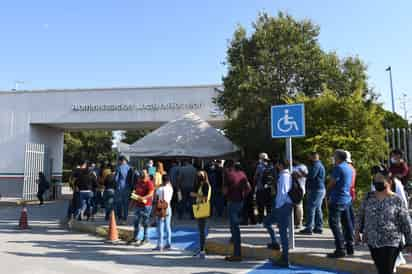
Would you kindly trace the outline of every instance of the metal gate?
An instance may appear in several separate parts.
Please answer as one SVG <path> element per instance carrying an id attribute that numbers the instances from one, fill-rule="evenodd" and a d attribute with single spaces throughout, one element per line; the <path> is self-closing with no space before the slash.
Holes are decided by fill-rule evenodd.
<path id="1" fill-rule="evenodd" d="M 35 200 L 38 189 L 38 181 L 39 175 L 38 177 L 39 172 L 44 172 L 45 162 L 45 144 L 26 144 L 25 157 L 24 181 L 23 186 L 23 191 L 22 198 L 25 200 Z"/>
<path id="2" fill-rule="evenodd" d="M 411 161 L 412 159 L 412 132 L 410 128 L 392 128 L 390 129 L 386 129 L 386 140 L 389 145 L 389 148 L 393 149 L 397 148 L 402 150 L 404 153 L 404 157 L 406 161 Z"/>

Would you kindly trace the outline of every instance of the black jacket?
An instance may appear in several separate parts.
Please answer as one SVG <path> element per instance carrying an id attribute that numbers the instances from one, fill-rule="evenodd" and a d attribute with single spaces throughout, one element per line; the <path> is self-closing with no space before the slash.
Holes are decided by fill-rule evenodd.
<path id="1" fill-rule="evenodd" d="M 97 178 L 86 169 L 80 169 L 82 168 L 75 170 L 73 176 L 75 179 L 75 184 L 79 191 L 85 191 L 89 190 L 91 191 L 97 187 Z"/>

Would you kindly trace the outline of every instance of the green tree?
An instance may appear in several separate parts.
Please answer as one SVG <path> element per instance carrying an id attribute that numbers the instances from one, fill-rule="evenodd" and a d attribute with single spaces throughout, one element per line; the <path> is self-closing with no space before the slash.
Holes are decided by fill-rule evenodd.
<path id="1" fill-rule="evenodd" d="M 388 150 L 388 145 L 385 140 L 385 131 L 383 127 L 384 114 L 381 110 L 379 105 L 364 101 L 362 89 L 359 89 L 350 96 L 341 97 L 337 96 L 335 92 L 327 90 L 320 96 L 316 98 L 312 98 L 301 96 L 289 102 L 300 102 L 305 104 L 305 113 L 307 134 L 306 138 L 298 139 L 294 139 L 294 151 L 302 156 L 311 151 L 318 151 L 326 165 L 331 167 L 331 159 L 335 149 L 340 148 L 350 151 L 358 174 L 357 179 L 358 188 L 364 192 L 370 189 L 370 170 L 372 166 L 377 164 L 386 157 Z"/>
<path id="2" fill-rule="evenodd" d="M 229 120 L 226 125 L 228 136 L 244 149 L 247 158 L 255 158 L 257 154 L 263 150 L 272 153 L 278 153 L 283 147 L 283 142 L 271 140 L 270 133 L 269 110 L 271 105 L 285 103 L 290 98 L 295 98 L 301 95 L 311 98 L 321 95 L 324 89 L 328 88 L 338 96 L 351 96 L 355 90 L 360 90 L 362 100 L 374 102 L 374 95 L 367 83 L 366 67 L 358 57 L 350 57 L 340 60 L 335 53 L 327 53 L 322 50 L 318 42 L 319 34 L 319 27 L 308 20 L 297 20 L 280 12 L 276 18 L 264 13 L 258 16 L 257 20 L 253 25 L 253 33 L 248 36 L 245 29 L 239 26 L 235 32 L 227 51 L 226 65 L 228 69 L 227 75 L 223 79 L 224 91 L 217 96 L 215 101 L 225 113 Z"/>
<path id="3" fill-rule="evenodd" d="M 368 84 L 367 67 L 359 57 L 348 57 L 341 59 L 338 57 L 336 53 L 325 53 L 323 56 L 324 60 L 322 70 L 323 71 L 322 78 L 322 83 L 324 83 L 326 87 L 334 92 L 339 96 L 351 96 L 355 90 L 360 90 L 364 99 L 372 101 L 376 101 L 377 97 L 372 88 L 370 88 Z"/>
<path id="4" fill-rule="evenodd" d="M 289 102 L 301 102 L 305 104 L 306 138 L 298 139 L 294 141 L 297 153 L 305 154 L 314 150 L 319 152 L 324 159 L 329 163 L 335 148 L 341 148 L 351 151 L 354 159 L 361 162 L 369 162 L 372 164 L 376 164 L 386 156 L 387 149 L 387 145 L 385 141 L 385 132 L 382 124 L 383 116 L 377 104 L 369 103 L 365 103 L 362 97 L 362 92 L 360 89 L 351 96 L 339 97 L 332 91 L 326 90 L 320 97 L 312 98 L 301 96 Z"/>
<path id="5" fill-rule="evenodd" d="M 94 131 L 66 132 L 64 140 L 64 169 L 71 169 L 77 165 L 83 160 L 98 161 L 106 160 L 110 160 L 114 159 L 114 155 L 112 149 L 112 131 L 107 131 L 97 130 Z"/>
<path id="6" fill-rule="evenodd" d="M 124 139 L 122 139 L 122 142 L 124 142 L 128 144 L 132 144 L 136 142 L 138 140 L 142 138 L 152 131 L 148 129 L 140 129 L 138 130 L 129 130 L 124 133 Z"/>
<path id="7" fill-rule="evenodd" d="M 383 124 L 383 125 L 385 129 L 398 128 L 408 128 L 408 121 L 403 118 L 403 117 L 396 113 L 391 112 L 384 109 L 382 108 L 384 107 L 379 107 L 379 111 L 384 115 Z"/>

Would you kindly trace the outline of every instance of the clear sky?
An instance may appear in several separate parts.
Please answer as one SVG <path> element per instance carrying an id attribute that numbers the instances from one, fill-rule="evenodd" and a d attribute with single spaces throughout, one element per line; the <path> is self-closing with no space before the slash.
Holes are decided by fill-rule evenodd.
<path id="1" fill-rule="evenodd" d="M 0 6 L 0 90 L 9 90 L 14 87 L 14 80 L 26 81 L 20 88 L 29 89 L 58 88 L 80 88 L 126 86 L 211 84 L 220 83 L 226 68 L 222 65 L 228 43 L 238 23 L 249 28 L 260 10 L 275 15 L 280 11 L 285 11 L 298 18 L 310 18 L 321 27 L 320 44 L 326 50 L 337 51 L 340 56 L 359 55 L 369 66 L 370 83 L 379 93 L 386 106 L 390 107 L 390 94 L 388 74 L 385 69 L 388 65 L 392 66 L 396 98 L 405 91 L 412 101 L 412 77 L 411 73 L 412 53 L 412 0 L 347 0 L 343 1 L 323 0 L 206 0 L 202 1 L 192 0 L 67 0 L 63 1 L 49 0 L 2 0 Z M 401 113 L 399 101 L 397 98 L 397 108 Z"/>

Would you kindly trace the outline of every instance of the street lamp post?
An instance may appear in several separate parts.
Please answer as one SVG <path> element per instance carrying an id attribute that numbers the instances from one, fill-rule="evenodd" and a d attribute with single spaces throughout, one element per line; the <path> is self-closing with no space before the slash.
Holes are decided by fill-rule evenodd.
<path id="1" fill-rule="evenodd" d="M 405 93 L 403 93 L 403 97 L 401 97 L 401 101 L 404 113 L 404 118 L 407 122 L 408 121 L 408 117 L 407 104 L 408 103 L 407 100 L 408 100 L 407 98 L 407 94 Z"/>
<path id="2" fill-rule="evenodd" d="M 385 70 L 388 71 L 389 71 L 390 83 L 391 92 L 392 106 L 392 112 L 395 113 L 395 108 L 394 95 L 393 86 L 392 77 L 392 73 L 391 66 L 390 66 Z"/>

